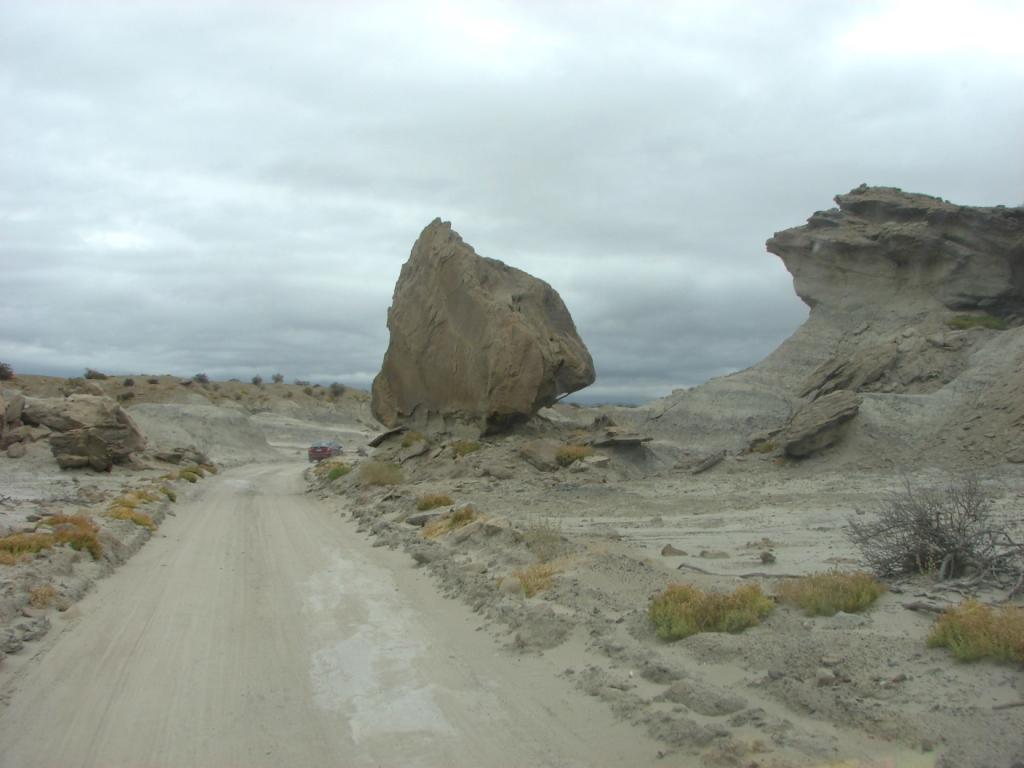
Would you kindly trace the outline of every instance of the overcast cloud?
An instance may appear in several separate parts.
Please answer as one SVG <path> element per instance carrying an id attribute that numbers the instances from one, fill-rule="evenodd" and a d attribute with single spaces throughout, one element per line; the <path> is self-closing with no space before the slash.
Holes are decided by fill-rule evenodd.
<path id="1" fill-rule="evenodd" d="M 256 373 L 368 387 L 387 347 L 386 312 L 399 270 L 421 228 L 439 215 L 481 253 L 549 281 L 562 295 L 599 369 L 589 399 L 638 401 L 754 364 L 792 332 L 806 315 L 781 264 L 762 244 L 774 231 L 796 225 L 860 182 L 903 187 L 975 206 L 1024 203 L 1024 4 L 971 2 L 453 2 L 449 3 L 5 2 L 0 8 L 0 358 L 21 372 L 79 375 L 86 366 L 108 371 L 248 378 Z"/>

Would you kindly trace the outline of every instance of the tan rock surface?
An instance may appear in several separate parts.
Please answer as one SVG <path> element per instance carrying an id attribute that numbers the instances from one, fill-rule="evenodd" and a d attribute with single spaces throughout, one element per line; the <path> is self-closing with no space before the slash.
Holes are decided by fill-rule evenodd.
<path id="1" fill-rule="evenodd" d="M 398 280 L 388 318 L 390 341 L 380 372 L 373 382 L 372 405 L 374 416 L 389 427 L 407 423 L 422 427 L 443 429 L 455 424 L 466 425 L 482 432 L 495 431 L 527 418 L 564 395 L 589 386 L 595 379 L 593 363 L 562 300 L 550 285 L 504 263 L 478 256 L 447 223 L 438 219 L 426 227 L 416 242 Z"/>

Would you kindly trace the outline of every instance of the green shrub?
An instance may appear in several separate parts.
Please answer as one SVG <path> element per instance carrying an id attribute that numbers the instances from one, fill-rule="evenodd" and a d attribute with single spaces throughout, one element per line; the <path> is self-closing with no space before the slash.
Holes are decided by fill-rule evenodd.
<path id="1" fill-rule="evenodd" d="M 204 373 L 196 373 L 192 378 L 193 381 L 202 385 L 209 384 L 209 377 Z"/>
<path id="2" fill-rule="evenodd" d="M 455 456 L 457 457 L 461 457 L 480 450 L 481 446 L 479 442 L 464 440 L 458 440 L 451 443 L 451 447 Z"/>
<path id="3" fill-rule="evenodd" d="M 336 464 L 331 466 L 327 474 L 328 481 L 333 481 L 348 474 L 351 470 L 351 466 L 344 464 Z"/>
<path id="4" fill-rule="evenodd" d="M 1005 330 L 1009 327 L 1004 319 L 988 314 L 982 314 L 978 315 L 959 315 L 954 317 L 947 321 L 947 325 L 952 329 L 963 330 L 974 328 L 985 328 L 995 330 Z"/>
<path id="5" fill-rule="evenodd" d="M 872 575 L 865 572 L 842 573 L 834 571 L 784 581 L 778 590 L 778 595 L 781 600 L 798 606 L 809 616 L 831 616 L 840 611 L 847 612 L 859 612 L 870 606 L 887 588 Z"/>
<path id="6" fill-rule="evenodd" d="M 566 468 L 576 461 L 589 456 L 593 455 L 594 451 L 592 447 L 588 446 L 568 444 L 559 448 L 556 452 L 556 460 L 559 465 Z"/>
<path id="7" fill-rule="evenodd" d="M 338 382 L 332 382 L 329 387 L 330 397 L 334 399 L 339 399 L 344 395 L 348 388 L 345 385 Z"/>
<path id="8" fill-rule="evenodd" d="M 724 632 L 735 633 L 757 624 L 774 610 L 774 602 L 762 592 L 758 585 L 752 584 L 740 586 L 731 594 L 705 592 L 689 584 L 672 584 L 652 599 L 649 609 L 649 616 L 659 637 L 664 640 L 676 640 L 703 632 Z"/>
<path id="9" fill-rule="evenodd" d="M 967 600 L 958 607 L 947 610 L 937 620 L 927 641 L 928 647 L 947 647 L 958 660 L 971 661 L 987 657 L 1024 664 L 1024 607 L 1006 605 L 997 610 L 973 600 Z"/>
<path id="10" fill-rule="evenodd" d="M 85 379 L 104 380 L 109 377 L 105 374 L 92 368 L 88 368 L 85 370 L 84 377 Z"/>
<path id="11" fill-rule="evenodd" d="M 274 384 L 279 384 L 284 382 L 284 378 L 283 374 L 279 373 L 272 374 L 272 380 Z"/>
<path id="12" fill-rule="evenodd" d="M 14 378 L 14 373 L 12 367 L 6 363 L 0 362 L 0 380 L 6 381 Z"/>
<path id="13" fill-rule="evenodd" d="M 359 477 L 362 484 L 372 486 L 398 485 L 403 479 L 401 469 L 396 465 L 388 462 L 370 461 L 359 465 Z"/>
<path id="14" fill-rule="evenodd" d="M 251 382 L 254 385 L 258 387 L 262 386 L 263 381 L 262 376 L 256 375 L 252 377 Z"/>
<path id="15" fill-rule="evenodd" d="M 98 560 L 102 553 L 102 546 L 98 538 L 99 528 L 91 518 L 85 515 L 55 515 L 44 519 L 41 523 L 53 529 L 53 535 L 57 544 L 66 544 L 77 551 L 82 550 L 88 551 L 94 560 Z"/>
<path id="16" fill-rule="evenodd" d="M 421 511 L 425 511 L 444 506 L 450 506 L 454 503 L 451 497 L 446 494 L 425 494 L 417 497 L 416 508 Z"/>

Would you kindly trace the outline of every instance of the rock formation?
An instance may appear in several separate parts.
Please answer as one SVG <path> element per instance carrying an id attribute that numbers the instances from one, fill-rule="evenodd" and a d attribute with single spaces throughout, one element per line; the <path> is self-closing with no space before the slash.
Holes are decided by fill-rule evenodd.
<path id="1" fill-rule="evenodd" d="M 387 426 L 409 424 L 431 429 L 449 429 L 459 424 L 483 432 L 493 432 L 530 417 L 562 396 L 588 386 L 596 379 L 592 360 L 557 292 L 544 282 L 498 261 L 478 256 L 447 223 L 436 219 L 423 230 L 400 274 L 388 314 L 389 346 L 372 388 L 372 409 L 375 417 Z"/>
<path id="2" fill-rule="evenodd" d="M 796 412 L 781 437 L 783 451 L 789 456 L 795 458 L 803 458 L 834 444 L 842 438 L 844 425 L 858 413 L 862 398 L 849 390 L 837 390 L 805 405 Z"/>
<path id="3" fill-rule="evenodd" d="M 61 469 L 90 467 L 98 471 L 107 471 L 113 464 L 126 462 L 132 453 L 142 450 L 146 445 L 145 437 L 125 411 L 112 398 L 80 394 L 62 398 L 24 398 L 21 419 L 30 427 L 46 428 L 53 431 L 49 438 L 51 450 Z"/>
<path id="4" fill-rule="evenodd" d="M 797 422 L 796 415 L 815 402 L 840 391 L 862 395 L 858 413 L 835 432 L 860 447 L 846 455 L 874 461 L 943 454 L 948 461 L 993 461 L 1024 456 L 1024 438 L 1005 424 L 1024 425 L 1024 294 L 1024 208 L 959 206 L 934 197 L 888 188 L 863 186 L 835 198 L 839 207 L 813 214 L 804 225 L 776 233 L 766 244 L 792 274 L 796 292 L 810 309 L 808 320 L 772 354 L 751 368 L 672 395 L 647 407 L 617 414 L 616 418 L 668 441 L 685 435 L 687 449 L 738 451 L 751 441 L 752 434 L 773 435 Z M 806 455 L 799 444 L 789 455 Z M 799 420 L 814 415 L 807 409 Z"/>

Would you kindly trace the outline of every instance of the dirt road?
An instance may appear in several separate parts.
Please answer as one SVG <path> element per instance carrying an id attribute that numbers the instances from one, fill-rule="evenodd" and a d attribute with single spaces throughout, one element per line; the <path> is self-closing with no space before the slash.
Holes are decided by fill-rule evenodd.
<path id="1" fill-rule="evenodd" d="M 75 606 L 4 685 L 0 715 L 0 764 L 12 768 L 36 766 L 180 766 L 220 768 L 260 766 L 639 766 L 656 764 L 657 746 L 638 731 L 616 721 L 602 703 L 584 697 L 556 676 L 555 661 L 503 653 L 485 633 L 475 631 L 479 620 L 460 604 L 442 598 L 405 555 L 370 547 L 351 524 L 302 493 L 301 464 L 249 466 L 206 481 L 130 562 Z"/>

